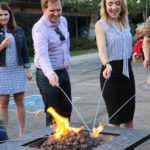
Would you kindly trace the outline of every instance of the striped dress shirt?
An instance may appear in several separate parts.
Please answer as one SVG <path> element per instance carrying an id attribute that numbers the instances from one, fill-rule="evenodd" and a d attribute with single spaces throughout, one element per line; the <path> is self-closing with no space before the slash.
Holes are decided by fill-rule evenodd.
<path id="1" fill-rule="evenodd" d="M 111 26 L 108 24 L 102 19 L 99 21 L 103 24 L 104 28 L 106 44 L 106 48 L 108 59 L 108 61 L 121 60 L 123 60 L 123 69 L 122 73 L 126 76 L 129 77 L 128 59 L 130 59 L 132 54 L 132 36 L 130 30 L 129 24 L 127 22 L 127 26 L 126 29 L 120 21 L 122 31 L 119 30 L 116 25 L 112 22 L 111 21 Z"/>
<path id="2" fill-rule="evenodd" d="M 69 61 L 70 57 L 69 49 L 70 43 L 68 28 L 67 22 L 65 18 L 62 15 L 60 18 L 57 25 L 65 37 L 65 41 L 61 41 L 60 36 L 55 30 L 56 29 L 56 25 L 55 25 L 48 20 L 44 14 L 40 19 L 33 27 L 32 31 L 32 35 L 34 47 L 35 52 L 34 61 L 36 67 L 42 69 L 43 72 L 45 76 L 49 79 L 50 75 L 52 75 L 53 74 L 55 70 L 66 68 L 67 65 Z"/>

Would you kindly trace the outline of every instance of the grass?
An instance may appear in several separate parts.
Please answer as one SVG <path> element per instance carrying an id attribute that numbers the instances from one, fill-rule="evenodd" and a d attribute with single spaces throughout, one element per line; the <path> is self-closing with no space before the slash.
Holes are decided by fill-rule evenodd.
<path id="1" fill-rule="evenodd" d="M 96 53 L 97 51 L 97 49 L 89 49 L 85 50 L 76 50 L 70 51 L 70 55 L 72 56 L 76 56 L 85 54 Z M 30 61 L 32 64 L 34 60 L 34 56 L 30 56 Z"/>
<path id="2" fill-rule="evenodd" d="M 73 56 L 83 55 L 83 54 L 96 53 L 97 51 L 97 49 L 90 49 L 86 50 L 74 50 L 70 52 L 70 55 Z"/>

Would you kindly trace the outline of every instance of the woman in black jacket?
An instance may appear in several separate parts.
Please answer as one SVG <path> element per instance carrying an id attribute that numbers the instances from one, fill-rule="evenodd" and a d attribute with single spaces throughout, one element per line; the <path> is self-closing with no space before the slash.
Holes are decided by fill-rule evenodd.
<path id="1" fill-rule="evenodd" d="M 23 29 L 17 26 L 12 12 L 10 8 L 7 4 L 0 4 L 0 117 L 4 119 L 6 126 L 8 125 L 8 110 L 9 96 L 14 96 L 14 100 L 16 105 L 16 116 L 18 121 L 19 131 L 19 135 L 22 136 L 25 123 L 25 116 L 24 97 L 24 93 L 27 89 L 27 83 L 26 78 L 30 81 L 32 77 L 30 73 L 30 69 L 31 64 L 30 64 L 26 41 Z"/>

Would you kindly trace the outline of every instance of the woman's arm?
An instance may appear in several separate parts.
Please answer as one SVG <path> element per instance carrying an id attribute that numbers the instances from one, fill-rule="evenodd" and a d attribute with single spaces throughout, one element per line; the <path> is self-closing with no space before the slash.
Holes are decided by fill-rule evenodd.
<path id="1" fill-rule="evenodd" d="M 101 24 L 99 20 L 96 24 L 95 28 L 96 38 L 98 48 L 99 56 L 100 59 L 103 65 L 106 67 L 104 71 L 103 72 L 103 76 L 105 79 L 109 79 L 111 75 L 112 69 L 111 65 L 109 64 L 108 59 L 106 48 L 106 44 L 105 37 L 104 28 L 102 24 Z"/>
<path id="2" fill-rule="evenodd" d="M 148 69 L 149 64 L 150 60 L 150 38 L 148 37 L 144 37 L 143 43 L 143 47 L 144 59 L 143 66 L 144 64 L 145 69 Z"/>
<path id="3" fill-rule="evenodd" d="M 104 28 L 102 24 L 101 25 L 100 21 L 98 21 L 95 26 L 96 39 L 97 43 L 98 51 L 99 53 L 99 57 L 103 65 L 105 65 L 108 61 L 107 53 L 106 48 L 106 44 L 105 37 Z"/>

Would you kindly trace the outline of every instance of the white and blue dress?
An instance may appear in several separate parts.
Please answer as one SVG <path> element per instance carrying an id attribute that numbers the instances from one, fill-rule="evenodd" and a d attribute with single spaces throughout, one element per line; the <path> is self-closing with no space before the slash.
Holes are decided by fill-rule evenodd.
<path id="1" fill-rule="evenodd" d="M 16 44 L 15 41 L 14 37 L 11 33 L 7 33 L 6 31 L 5 36 L 7 38 L 11 38 L 11 44 L 6 49 L 6 66 L 4 67 L 0 67 L 0 95 L 12 95 L 16 93 L 25 92 L 27 89 L 27 84 L 25 70 L 23 65 L 18 65 L 17 58 Z"/>

